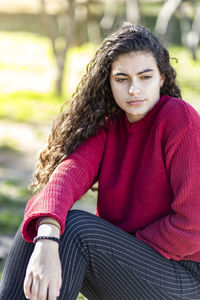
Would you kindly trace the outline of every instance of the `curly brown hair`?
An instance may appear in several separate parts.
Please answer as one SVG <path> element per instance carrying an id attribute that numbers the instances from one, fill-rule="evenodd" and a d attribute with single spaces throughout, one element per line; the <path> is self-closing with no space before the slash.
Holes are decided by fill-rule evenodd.
<path id="1" fill-rule="evenodd" d="M 162 94 L 167 94 L 170 96 L 180 98 L 181 96 L 180 90 L 176 82 L 176 73 L 170 63 L 169 53 L 153 34 L 148 30 L 142 26 L 125 23 L 120 29 L 106 38 L 87 67 L 87 71 L 80 82 L 75 92 L 72 96 L 70 106 L 59 114 L 53 125 L 46 148 L 40 153 L 38 166 L 35 173 L 35 177 L 30 187 L 32 191 L 38 191 L 42 189 L 45 184 L 49 181 L 51 175 L 59 163 L 67 157 L 84 141 L 98 132 L 99 128 L 103 126 L 106 128 L 106 118 L 112 121 L 120 110 L 113 97 L 110 86 L 110 72 L 112 63 L 119 55 L 135 51 L 143 51 L 152 53 L 156 60 L 158 68 L 161 74 L 164 74 L 165 80 L 160 92 Z"/>

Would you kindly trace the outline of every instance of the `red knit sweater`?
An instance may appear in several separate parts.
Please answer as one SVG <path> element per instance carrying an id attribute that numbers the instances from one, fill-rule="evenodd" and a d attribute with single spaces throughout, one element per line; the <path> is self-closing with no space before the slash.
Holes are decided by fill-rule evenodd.
<path id="1" fill-rule="evenodd" d="M 200 117 L 190 105 L 179 99 L 162 96 L 152 110 L 142 119 L 130 124 L 124 113 L 112 124 L 110 124 L 107 132 L 103 129 L 95 136 L 88 139 L 72 154 L 57 167 L 50 181 L 42 191 L 30 199 L 27 205 L 22 230 L 22 235 L 27 241 L 31 241 L 36 234 L 36 222 L 38 217 L 46 215 L 56 218 L 60 223 L 63 231 L 67 213 L 77 199 L 81 197 L 95 181 L 99 180 L 99 187 L 97 209 L 97 215 L 109 221 L 124 230 L 134 235 L 151 246 L 167 259 L 182 260 L 192 260 L 200 262 Z"/>

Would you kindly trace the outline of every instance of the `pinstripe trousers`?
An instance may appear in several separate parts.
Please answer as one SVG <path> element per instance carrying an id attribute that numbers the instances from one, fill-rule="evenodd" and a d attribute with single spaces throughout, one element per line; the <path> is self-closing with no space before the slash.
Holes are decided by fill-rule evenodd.
<path id="1" fill-rule="evenodd" d="M 181 261 L 167 260 L 149 246 L 138 239 L 106 221 L 87 212 L 76 210 L 72 210 L 68 213 L 65 231 L 61 238 L 60 252 L 60 256 L 62 268 L 62 288 L 58 299 L 67 300 L 76 300 L 80 291 L 87 299 L 94 300 L 159 300 L 186 299 L 184 300 L 200 299 L 200 263 L 189 261 Z M 25 242 L 18 231 L 9 255 L 7 259 L 2 277 L 0 288 L 0 300 L 26 300 L 23 291 L 23 282 L 27 265 L 34 246 L 30 243 Z"/>

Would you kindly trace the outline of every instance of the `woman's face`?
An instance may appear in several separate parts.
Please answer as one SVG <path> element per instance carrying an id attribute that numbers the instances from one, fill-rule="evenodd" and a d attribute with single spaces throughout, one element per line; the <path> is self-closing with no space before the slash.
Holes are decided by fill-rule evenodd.
<path id="1" fill-rule="evenodd" d="M 143 118 L 154 106 L 160 97 L 160 89 L 164 82 L 164 76 L 160 74 L 155 58 L 151 52 L 145 52 L 139 51 L 120 55 L 112 64 L 111 68 L 110 79 L 110 83 L 113 96 L 116 102 L 121 109 L 125 111 L 127 117 L 130 122 L 134 122 L 139 120 Z"/>

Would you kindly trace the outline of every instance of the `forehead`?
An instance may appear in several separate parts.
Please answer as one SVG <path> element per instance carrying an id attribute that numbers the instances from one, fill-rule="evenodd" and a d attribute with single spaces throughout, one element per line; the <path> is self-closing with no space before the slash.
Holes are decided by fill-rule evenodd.
<path id="1" fill-rule="evenodd" d="M 149 69 L 158 70 L 157 65 L 155 58 L 151 52 L 147 52 L 139 51 L 137 52 L 132 52 L 124 54 L 118 56 L 114 62 L 112 63 L 111 70 L 117 72 L 117 71 L 129 73 L 130 72 L 139 72 L 145 69 Z"/>

